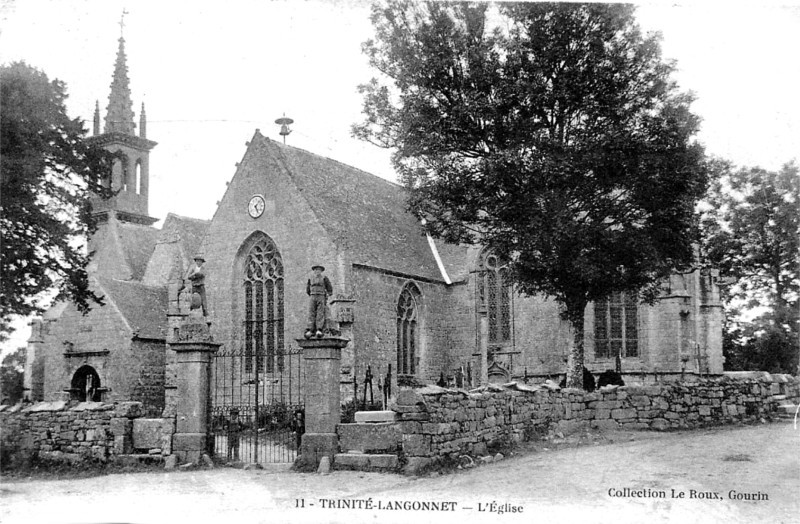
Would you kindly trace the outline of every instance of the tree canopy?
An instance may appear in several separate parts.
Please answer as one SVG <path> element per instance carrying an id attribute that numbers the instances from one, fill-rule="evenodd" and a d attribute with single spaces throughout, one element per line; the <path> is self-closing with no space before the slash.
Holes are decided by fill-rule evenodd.
<path id="1" fill-rule="evenodd" d="M 524 294 L 545 294 L 559 301 L 576 334 L 568 365 L 568 386 L 581 387 L 583 356 L 583 313 L 587 304 L 618 291 L 635 292 L 647 300 L 656 296 L 660 281 L 676 267 L 691 262 L 695 203 L 708 185 L 703 150 L 693 139 L 700 121 L 689 109 L 693 97 L 679 91 L 671 76 L 675 66 L 661 57 L 658 35 L 643 35 L 634 18 L 634 7 L 621 4 L 524 3 L 498 4 L 391 1 L 373 5 L 372 18 L 376 37 L 364 44 L 364 51 L 380 76 L 361 86 L 365 119 L 353 127 L 354 135 L 384 147 L 395 148 L 393 162 L 409 192 L 409 210 L 425 221 L 428 232 L 451 242 L 478 243 L 494 249 L 508 261 L 517 289 Z"/>
<path id="2" fill-rule="evenodd" d="M 43 312 L 42 296 L 49 290 L 57 287 L 61 297 L 71 298 L 82 312 L 88 311 L 92 301 L 100 301 L 89 288 L 86 270 L 88 255 L 82 242 L 94 229 L 89 196 L 93 194 L 108 197 L 111 191 L 100 182 L 110 171 L 112 157 L 104 149 L 89 144 L 85 139 L 87 131 L 80 119 L 70 119 L 66 114 L 65 101 L 67 97 L 65 84 L 58 80 L 50 81 L 44 73 L 22 62 L 0 66 L 0 228 L 3 232 L 0 248 L 0 268 L 2 272 L 2 291 L 0 295 L 0 334 L 8 334 L 12 315 L 25 316 Z"/>
<path id="3" fill-rule="evenodd" d="M 720 268 L 721 274 L 737 282 L 728 288 L 725 297 L 729 319 L 725 336 L 726 366 L 730 369 L 750 369 L 794 373 L 798 364 L 798 310 L 800 295 L 800 174 L 797 164 L 789 163 L 776 172 L 758 168 L 735 168 L 728 163 L 718 162 L 715 170 L 716 174 L 705 201 L 702 224 L 704 250 L 709 261 Z"/>
<path id="4" fill-rule="evenodd" d="M 0 394 L 2 397 L 1 403 L 5 404 L 14 404 L 22 400 L 24 391 L 24 370 L 26 355 L 26 347 L 21 347 L 14 351 L 4 356 L 0 365 Z"/>

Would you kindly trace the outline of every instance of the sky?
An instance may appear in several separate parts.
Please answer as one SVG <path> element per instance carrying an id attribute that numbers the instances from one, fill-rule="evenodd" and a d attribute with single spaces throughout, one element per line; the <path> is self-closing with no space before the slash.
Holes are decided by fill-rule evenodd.
<path id="1" fill-rule="evenodd" d="M 337 160 L 394 181 L 389 152 L 350 137 L 350 126 L 361 119 L 361 98 L 356 87 L 374 76 L 360 47 L 372 35 L 369 2 L 358 0 L 228 0 L 224 2 L 149 0 L 0 0 L 0 63 L 22 60 L 67 83 L 69 115 L 83 118 L 90 128 L 96 100 L 104 117 L 121 28 L 119 22 L 125 8 L 124 31 L 131 89 L 137 125 L 142 102 L 146 105 L 148 139 L 159 142 L 150 155 L 150 215 L 162 220 L 168 212 L 210 220 L 255 130 L 280 141 L 276 119 L 284 115 L 295 120 L 286 143 Z M 800 96 L 796 95 L 800 78 L 800 0 L 793 2 L 662 2 L 638 4 L 637 18 L 645 31 L 661 31 L 663 56 L 677 61 L 676 79 L 682 90 L 694 92 L 697 98 L 692 109 L 704 119 L 698 138 L 710 153 L 740 165 L 775 169 L 800 155 Z M 23 324 L 2 350 L 23 346 L 29 333 Z"/>

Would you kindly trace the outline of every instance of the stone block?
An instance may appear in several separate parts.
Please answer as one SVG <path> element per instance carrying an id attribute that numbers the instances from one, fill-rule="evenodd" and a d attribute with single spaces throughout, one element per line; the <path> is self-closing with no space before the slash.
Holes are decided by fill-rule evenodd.
<path id="1" fill-rule="evenodd" d="M 22 410 L 24 412 L 42 412 L 57 411 L 61 411 L 65 409 L 67 405 L 67 401 L 62 400 L 60 401 L 46 402 L 42 402 L 36 403 L 29 407 Z"/>
<path id="2" fill-rule="evenodd" d="M 140 419 L 133 419 L 133 445 L 135 449 L 161 448 L 163 433 L 170 433 L 171 421 L 165 423 L 164 419 Z"/>
<path id="3" fill-rule="evenodd" d="M 577 432 L 586 428 L 586 422 L 581 420 L 560 420 L 555 426 L 555 430 L 564 434 L 567 435 Z"/>
<path id="4" fill-rule="evenodd" d="M 317 468 L 317 473 L 324 475 L 330 474 L 331 465 L 331 461 L 329 456 L 325 456 L 321 458 L 318 469 Z"/>
<path id="5" fill-rule="evenodd" d="M 618 424 L 615 420 L 609 419 L 603 420 L 596 420 L 591 422 L 591 427 L 602 430 L 615 430 L 619 428 Z"/>
<path id="6" fill-rule="evenodd" d="M 611 412 L 611 417 L 616 420 L 623 419 L 631 419 L 636 417 L 636 410 L 632 409 L 613 409 Z"/>
<path id="7" fill-rule="evenodd" d="M 426 435 L 413 434 L 411 435 L 402 435 L 402 447 L 403 451 L 406 455 L 417 456 L 426 456 L 430 454 L 431 450 L 431 437 Z"/>
<path id="8" fill-rule="evenodd" d="M 425 403 L 423 397 L 417 393 L 415 389 L 401 389 L 397 394 L 395 401 L 397 405 L 414 406 L 420 404 L 424 405 Z"/>
<path id="9" fill-rule="evenodd" d="M 177 452 L 196 451 L 203 451 L 206 449 L 207 435 L 198 433 L 176 433 L 173 437 L 173 450 Z"/>
<path id="10" fill-rule="evenodd" d="M 401 434 L 410 434 L 417 433 L 421 432 L 422 427 L 421 422 L 415 421 L 401 421 L 396 424 Z"/>
<path id="11" fill-rule="evenodd" d="M 401 439 L 401 435 L 396 424 L 390 423 L 375 423 L 373 424 L 341 424 L 337 426 L 337 432 L 339 436 L 339 446 L 342 451 L 353 450 L 368 452 L 393 451 L 397 449 Z"/>
<path id="12" fill-rule="evenodd" d="M 317 468 L 320 460 L 322 456 L 334 456 L 338 450 L 338 436 L 334 433 L 305 433 L 302 437 L 300 450 L 300 454 L 295 463 L 299 466 Z"/>
<path id="13" fill-rule="evenodd" d="M 597 409 L 595 412 L 595 417 L 593 418 L 600 420 L 605 419 L 609 419 L 611 416 L 611 410 L 607 409 Z"/>
<path id="14" fill-rule="evenodd" d="M 403 473 L 407 475 L 418 475 L 424 472 L 434 464 L 434 459 L 423 457 L 409 457 L 403 469 Z"/>
<path id="15" fill-rule="evenodd" d="M 399 460 L 396 454 L 376 454 L 374 455 L 369 455 L 369 462 L 370 468 L 385 470 L 396 470 L 399 466 Z"/>
<path id="16" fill-rule="evenodd" d="M 406 421 L 426 421 L 430 419 L 429 414 L 424 412 L 419 412 L 417 413 L 405 413 L 401 415 L 401 420 Z"/>
<path id="17" fill-rule="evenodd" d="M 339 453 L 334 456 L 334 463 L 337 468 L 339 467 L 363 470 L 369 468 L 369 455 L 358 453 Z"/>
<path id="18" fill-rule="evenodd" d="M 380 423 L 395 422 L 396 418 L 396 413 L 393 411 L 359 411 L 355 413 L 355 422 L 360 424 L 375 423 Z"/>
<path id="19" fill-rule="evenodd" d="M 114 413 L 114 417 L 136 418 L 142 416 L 143 412 L 141 402 L 121 402 L 116 405 Z"/>

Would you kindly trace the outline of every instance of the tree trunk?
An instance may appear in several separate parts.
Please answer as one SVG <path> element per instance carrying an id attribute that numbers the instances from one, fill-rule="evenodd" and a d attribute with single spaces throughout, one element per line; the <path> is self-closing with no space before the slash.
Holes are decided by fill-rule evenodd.
<path id="1" fill-rule="evenodd" d="M 567 305 L 566 317 L 570 322 L 574 335 L 573 344 L 569 353 L 567 363 L 566 386 L 572 388 L 583 389 L 584 347 L 584 312 L 586 305 L 586 301 L 577 301 L 571 305 Z"/>

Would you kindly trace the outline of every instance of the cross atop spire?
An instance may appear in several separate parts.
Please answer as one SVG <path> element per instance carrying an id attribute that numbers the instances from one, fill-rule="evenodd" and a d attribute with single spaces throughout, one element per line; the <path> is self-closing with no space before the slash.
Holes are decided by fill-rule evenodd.
<path id="1" fill-rule="evenodd" d="M 123 8 L 119 24 L 120 26 L 120 39 L 124 38 L 124 15 L 129 14 L 126 9 Z"/>

